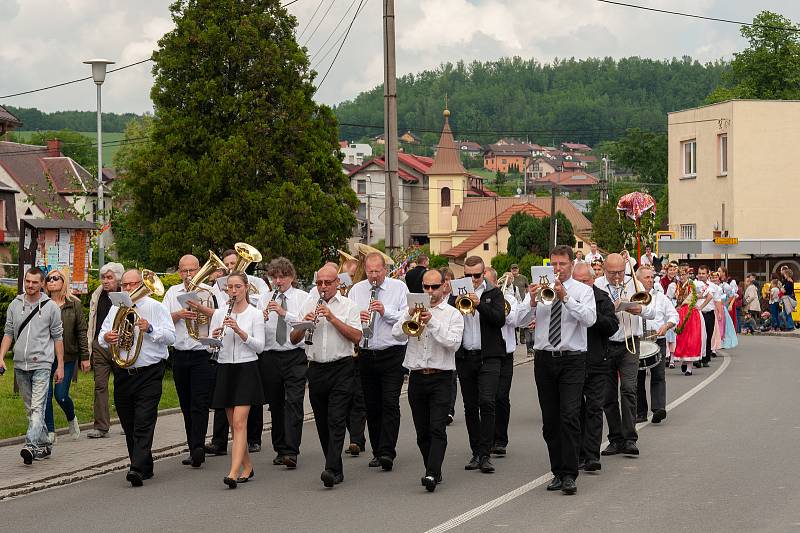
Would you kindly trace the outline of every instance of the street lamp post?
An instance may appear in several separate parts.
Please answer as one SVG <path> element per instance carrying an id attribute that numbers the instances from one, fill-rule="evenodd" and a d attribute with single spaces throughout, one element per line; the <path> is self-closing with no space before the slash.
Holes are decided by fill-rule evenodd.
<path id="1" fill-rule="evenodd" d="M 84 61 L 83 63 L 91 65 L 93 81 L 96 85 L 97 93 L 97 147 L 98 151 L 97 156 L 98 187 L 97 192 L 98 197 L 97 216 L 101 231 L 98 237 L 98 269 L 104 265 L 104 245 L 103 241 L 104 211 L 104 192 L 102 172 L 102 131 L 101 108 L 101 88 L 106 76 L 107 65 L 114 64 L 111 60 L 97 58 Z"/>

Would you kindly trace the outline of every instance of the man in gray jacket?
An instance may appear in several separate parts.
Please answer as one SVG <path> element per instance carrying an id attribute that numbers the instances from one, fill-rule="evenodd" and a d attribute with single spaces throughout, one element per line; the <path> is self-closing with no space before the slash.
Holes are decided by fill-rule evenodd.
<path id="1" fill-rule="evenodd" d="M 28 414 L 28 426 L 25 445 L 20 454 L 25 464 L 30 466 L 34 459 L 43 459 L 51 454 L 51 443 L 48 439 L 44 421 L 44 415 L 51 370 L 54 360 L 58 359 L 54 377 L 56 383 L 60 383 L 64 376 L 62 327 L 61 310 L 41 290 L 44 284 L 44 273 L 37 266 L 26 270 L 24 281 L 24 293 L 16 297 L 8 307 L 3 339 L 0 345 L 0 368 L 5 369 L 4 357 L 14 343 L 15 377 Z"/>

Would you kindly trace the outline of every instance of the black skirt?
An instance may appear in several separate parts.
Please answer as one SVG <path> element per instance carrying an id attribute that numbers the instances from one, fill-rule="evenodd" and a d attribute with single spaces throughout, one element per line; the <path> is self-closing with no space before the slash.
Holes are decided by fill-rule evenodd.
<path id="1" fill-rule="evenodd" d="M 211 404 L 212 408 L 216 409 L 248 405 L 262 406 L 266 403 L 261 380 L 258 361 L 257 360 L 244 363 L 222 364 L 217 364 L 216 382 Z"/>

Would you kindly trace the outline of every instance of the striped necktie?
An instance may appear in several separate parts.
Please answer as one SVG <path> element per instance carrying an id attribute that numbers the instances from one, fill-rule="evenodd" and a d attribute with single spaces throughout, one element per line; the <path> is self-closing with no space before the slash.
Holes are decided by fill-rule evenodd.
<path id="1" fill-rule="evenodd" d="M 561 325 L 562 303 L 560 299 L 553 302 L 551 308 L 549 330 L 549 334 L 548 338 L 550 344 L 554 350 L 558 350 L 561 343 Z"/>

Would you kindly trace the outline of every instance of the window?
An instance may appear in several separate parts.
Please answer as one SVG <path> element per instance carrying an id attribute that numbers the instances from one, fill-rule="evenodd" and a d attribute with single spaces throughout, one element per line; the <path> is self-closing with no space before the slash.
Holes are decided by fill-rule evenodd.
<path id="1" fill-rule="evenodd" d="M 718 175 L 723 176 L 727 175 L 728 169 L 728 141 L 727 134 L 722 134 L 718 136 L 719 156 L 719 170 Z"/>
<path id="2" fill-rule="evenodd" d="M 680 224 L 680 238 L 687 240 L 692 240 L 696 239 L 696 224 Z"/>
<path id="3" fill-rule="evenodd" d="M 5 204 L 6 204 L 5 200 L 0 200 L 0 230 L 6 231 L 5 230 L 7 229 L 6 224 L 6 208 Z"/>
<path id="4" fill-rule="evenodd" d="M 682 143 L 683 171 L 683 177 L 696 177 L 696 139 L 690 140 Z"/>
<path id="5" fill-rule="evenodd" d="M 357 194 L 366 194 L 366 180 L 362 179 L 358 179 L 357 182 Z"/>
<path id="6" fill-rule="evenodd" d="M 448 187 L 443 187 L 441 190 L 441 207 L 448 207 L 451 205 L 450 190 Z"/>
<path id="7" fill-rule="evenodd" d="M 487 242 L 483 243 L 483 250 L 485 251 L 489 251 L 489 243 L 485 243 Z"/>
<path id="8" fill-rule="evenodd" d="M 358 209 L 358 218 L 365 220 L 367 219 L 367 214 L 366 203 L 360 203 Z"/>
<path id="9" fill-rule="evenodd" d="M 577 248 L 579 249 L 583 249 L 583 241 L 578 241 L 577 244 Z"/>

